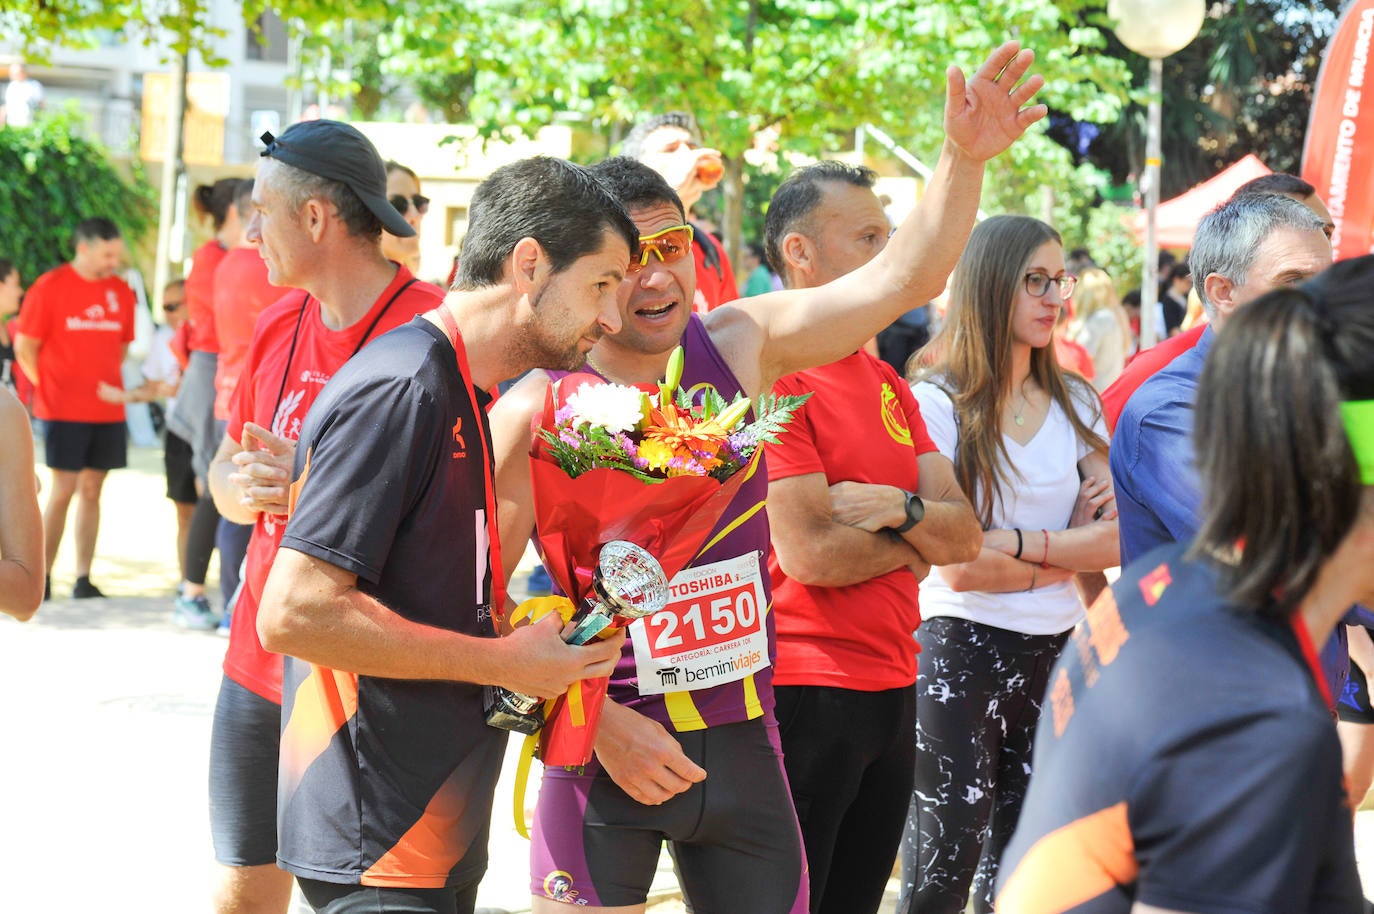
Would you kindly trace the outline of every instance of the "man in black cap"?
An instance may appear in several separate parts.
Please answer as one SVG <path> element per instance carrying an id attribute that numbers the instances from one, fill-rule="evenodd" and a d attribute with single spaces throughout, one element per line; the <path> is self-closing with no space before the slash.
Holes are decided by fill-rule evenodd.
<path id="1" fill-rule="evenodd" d="M 260 315 L 233 401 L 225 437 L 211 466 L 211 489 L 222 516 L 236 523 L 253 523 L 242 590 L 233 615 L 221 689 L 214 717 L 211 750 L 211 821 L 216 857 L 225 868 L 215 900 L 218 914 L 285 914 L 290 900 L 291 876 L 277 867 L 276 808 L 282 657 L 263 650 L 255 628 L 263 589 L 286 523 L 288 485 L 296 441 L 309 406 L 344 362 L 384 332 L 440 305 L 443 292 L 414 278 L 406 267 L 386 260 L 381 247 L 382 228 L 401 237 L 414 231 L 387 199 L 384 163 L 370 142 L 353 127 L 336 121 L 319 120 L 294 124 L 279 137 L 267 134 L 252 198 L 255 211 L 245 233 L 266 262 L 271 283 L 292 289 Z"/>

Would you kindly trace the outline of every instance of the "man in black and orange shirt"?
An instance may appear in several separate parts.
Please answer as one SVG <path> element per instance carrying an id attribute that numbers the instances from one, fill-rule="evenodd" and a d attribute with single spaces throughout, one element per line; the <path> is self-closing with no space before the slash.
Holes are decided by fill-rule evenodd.
<path id="1" fill-rule="evenodd" d="M 302 427 L 293 473 L 291 517 L 264 594 L 257 627 L 265 647 L 285 654 L 279 863 L 297 876 L 307 902 L 328 912 L 395 910 L 470 913 L 485 866 L 492 798 L 508 735 L 484 723 L 482 683 L 545 697 L 561 694 L 576 679 L 610 674 L 625 636 L 582 647 L 564 645 L 556 617 L 494 639 L 493 610 L 504 606 L 484 390 L 536 366 L 575 371 L 601 333 L 620 329 L 616 297 L 638 234 L 623 209 L 587 171 L 560 160 L 538 157 L 501 168 L 475 191 L 457 284 L 443 305 L 377 341 L 344 366 L 315 403 Z"/>

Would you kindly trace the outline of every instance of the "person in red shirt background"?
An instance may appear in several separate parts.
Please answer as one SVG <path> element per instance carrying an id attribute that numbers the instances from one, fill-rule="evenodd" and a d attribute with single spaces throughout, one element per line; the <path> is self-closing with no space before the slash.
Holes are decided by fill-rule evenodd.
<path id="1" fill-rule="evenodd" d="M 174 608 L 174 621 L 186 627 L 203 630 L 214 630 L 220 622 L 206 598 L 205 581 L 220 519 L 206 485 L 209 462 L 220 442 L 214 426 L 215 377 L 220 346 L 214 316 L 214 289 L 216 268 L 242 237 L 242 226 L 233 203 L 240 179 L 224 178 L 211 185 L 198 185 L 193 200 L 196 211 L 211 222 L 215 234 L 195 251 L 185 287 L 189 326 L 186 344 L 190 353 L 175 407 L 167 421 L 168 428 L 192 445 L 192 464 L 200 496 L 192 522 L 185 559 L 185 573 Z"/>
<path id="2" fill-rule="evenodd" d="M 76 579 L 72 597 L 79 599 L 105 596 L 89 579 L 100 521 L 100 497 L 107 471 L 128 465 L 124 406 L 102 400 L 98 393 L 101 381 L 122 389 L 121 365 L 134 335 L 135 294 L 117 275 L 125 250 L 119 228 L 108 218 L 96 217 L 80 221 L 74 231 L 74 260 L 38 277 L 28 293 L 15 340 L 16 358 L 35 386 L 34 414 L 45 422 L 46 461 L 53 475 L 44 517 L 47 579 L 44 598 L 51 597 L 50 577 L 73 496 L 77 501 L 76 532 Z"/>

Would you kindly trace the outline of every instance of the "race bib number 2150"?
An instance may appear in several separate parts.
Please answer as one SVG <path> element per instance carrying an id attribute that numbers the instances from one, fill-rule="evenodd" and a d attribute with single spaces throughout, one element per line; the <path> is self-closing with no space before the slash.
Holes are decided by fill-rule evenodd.
<path id="1" fill-rule="evenodd" d="M 662 611 L 632 624 L 628 630 L 634 647 L 640 693 L 645 695 L 704 689 L 742 679 L 769 664 L 763 616 L 766 608 L 759 564 L 756 555 L 752 554 L 682 571 L 670 581 L 670 602 Z"/>

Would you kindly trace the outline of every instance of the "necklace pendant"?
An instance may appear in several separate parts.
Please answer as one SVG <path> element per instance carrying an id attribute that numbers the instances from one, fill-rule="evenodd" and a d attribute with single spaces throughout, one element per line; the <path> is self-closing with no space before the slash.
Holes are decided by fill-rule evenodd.
<path id="1" fill-rule="evenodd" d="M 1019 427 L 1024 425 L 1024 417 L 1019 414 L 1015 414 L 1013 418 L 1015 423 Z"/>

